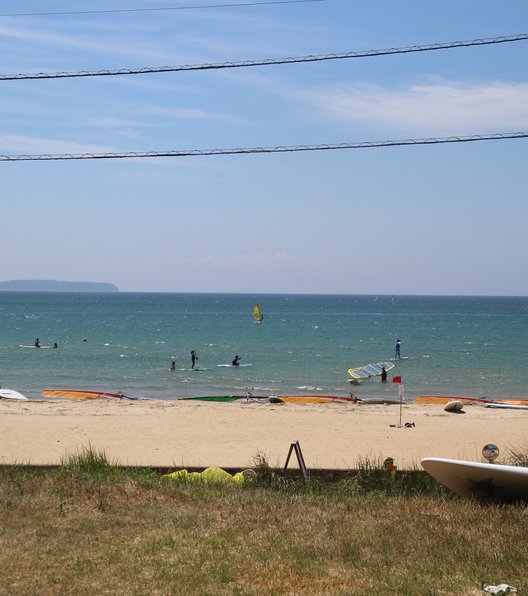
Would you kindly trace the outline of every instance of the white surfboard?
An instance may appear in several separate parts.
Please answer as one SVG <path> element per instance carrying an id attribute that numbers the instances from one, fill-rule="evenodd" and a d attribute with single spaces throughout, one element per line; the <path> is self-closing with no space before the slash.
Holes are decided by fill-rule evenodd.
<path id="1" fill-rule="evenodd" d="M 232 364 L 219 364 L 216 366 L 220 367 L 239 368 L 244 367 L 248 367 L 253 365 L 250 363 L 240 363 L 240 364 L 236 366 Z"/>
<path id="2" fill-rule="evenodd" d="M 21 344 L 17 347 L 21 348 L 30 349 L 48 349 L 52 348 L 52 346 L 44 345 L 42 345 L 37 348 L 37 346 L 33 345 L 23 345 Z"/>
<path id="3" fill-rule="evenodd" d="M 29 399 L 22 394 L 16 391 L 8 389 L 0 389 L 0 399 L 22 400 L 27 400 Z"/>
<path id="4" fill-rule="evenodd" d="M 453 459 L 435 458 L 431 457 L 422 460 L 421 465 L 430 475 L 453 491 L 463 496 L 503 501 L 523 500 L 528 502 L 528 468 L 508 465 L 474 462 Z"/>
<path id="5" fill-rule="evenodd" d="M 488 403 L 490 404 L 485 404 L 485 407 L 501 409 L 513 409 L 528 410 L 528 405 L 503 404 L 495 403 Z"/>

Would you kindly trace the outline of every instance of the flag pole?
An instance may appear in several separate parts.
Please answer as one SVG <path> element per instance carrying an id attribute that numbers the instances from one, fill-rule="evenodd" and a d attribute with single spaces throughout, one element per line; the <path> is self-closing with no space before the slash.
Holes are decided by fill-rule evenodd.
<path id="1" fill-rule="evenodd" d="M 403 403 L 404 387 L 403 382 L 401 376 L 397 376 L 393 377 L 393 383 L 397 383 L 398 385 L 399 401 L 399 427 L 403 426 L 402 425 L 402 407 Z"/>
<path id="2" fill-rule="evenodd" d="M 403 395 L 403 391 L 404 391 L 402 382 L 399 385 L 399 425 L 401 428 L 402 424 L 402 413 Z"/>

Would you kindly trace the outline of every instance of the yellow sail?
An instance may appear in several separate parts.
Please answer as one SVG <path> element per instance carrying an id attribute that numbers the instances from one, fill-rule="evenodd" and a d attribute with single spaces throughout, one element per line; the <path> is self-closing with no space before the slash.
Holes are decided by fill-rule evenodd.
<path id="1" fill-rule="evenodd" d="M 254 304 L 252 311 L 252 315 L 255 322 L 261 323 L 263 320 L 263 316 L 260 308 L 258 304 Z"/>

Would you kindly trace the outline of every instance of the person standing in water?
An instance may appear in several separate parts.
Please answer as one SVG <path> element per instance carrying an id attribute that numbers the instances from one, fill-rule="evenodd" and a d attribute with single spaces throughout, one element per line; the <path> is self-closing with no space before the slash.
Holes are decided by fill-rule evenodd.
<path id="1" fill-rule="evenodd" d="M 191 369 L 194 369 L 195 367 L 196 360 L 198 359 L 197 355 L 196 350 L 193 349 L 191 352 L 191 360 L 192 364 Z"/>
<path id="2" fill-rule="evenodd" d="M 174 359 L 171 364 L 171 371 L 175 371 L 176 369 L 176 362 Z"/>
<path id="3" fill-rule="evenodd" d="M 400 349 L 401 351 L 401 343 L 400 339 L 398 339 L 396 340 L 395 349 L 395 358 L 401 359 Z"/>
<path id="4" fill-rule="evenodd" d="M 386 383 L 387 381 L 387 372 L 385 368 L 386 367 L 382 367 L 381 372 L 381 381 L 382 383 Z"/>
<path id="5" fill-rule="evenodd" d="M 237 367 L 238 367 L 241 359 L 241 357 L 237 355 L 236 354 L 232 362 L 232 366 Z"/>

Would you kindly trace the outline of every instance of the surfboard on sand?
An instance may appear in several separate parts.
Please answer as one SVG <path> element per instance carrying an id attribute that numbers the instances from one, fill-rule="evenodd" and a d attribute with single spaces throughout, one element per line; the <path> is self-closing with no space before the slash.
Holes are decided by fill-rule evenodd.
<path id="1" fill-rule="evenodd" d="M 528 404 L 524 405 L 524 404 L 502 403 L 490 403 L 488 404 L 484 404 L 486 408 L 508 409 L 528 410 Z"/>
<path id="2" fill-rule="evenodd" d="M 474 462 L 451 459 L 429 457 L 421 460 L 421 465 L 431 476 L 457 494 L 467 497 L 473 497 L 487 500 L 508 501 L 528 501 L 528 468 L 508 465 Z"/>
<path id="3" fill-rule="evenodd" d="M 29 399 L 22 394 L 16 391 L 8 389 L 0 389 L 0 399 L 21 400 L 27 400 Z"/>

